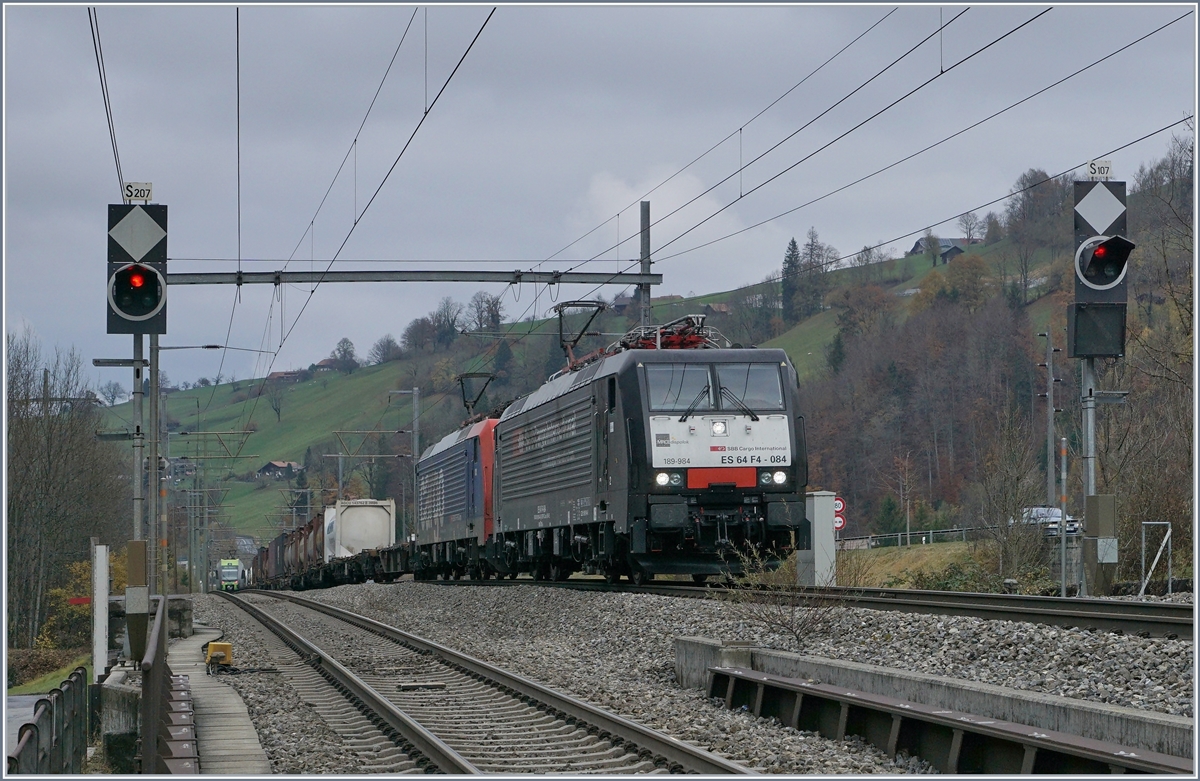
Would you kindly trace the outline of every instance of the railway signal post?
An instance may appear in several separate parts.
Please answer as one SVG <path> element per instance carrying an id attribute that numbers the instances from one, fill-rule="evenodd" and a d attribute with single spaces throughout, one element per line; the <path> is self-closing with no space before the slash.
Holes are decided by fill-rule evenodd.
<path id="1" fill-rule="evenodd" d="M 1092 502 L 1096 492 L 1095 475 L 1095 409 L 1097 403 L 1124 403 L 1124 393 L 1099 391 L 1096 387 L 1095 358 L 1123 358 L 1126 333 L 1127 283 L 1130 256 L 1136 245 L 1127 239 L 1126 182 L 1106 181 L 1078 181 L 1074 183 L 1075 301 L 1067 310 L 1068 356 L 1081 359 L 1081 399 L 1083 414 L 1084 495 L 1088 508 L 1099 507 Z M 1085 515 L 1084 578 L 1080 586 L 1080 597 L 1087 594 L 1089 571 L 1094 582 L 1098 576 L 1098 552 L 1103 549 L 1104 564 L 1116 565 L 1115 533 L 1101 542 L 1097 536 L 1101 523 Z"/>
<path id="2" fill-rule="evenodd" d="M 134 502 L 134 540 L 142 540 L 143 513 L 149 520 L 148 539 L 166 537 L 162 531 L 156 533 L 159 523 L 158 440 L 158 336 L 166 332 L 167 205 L 148 203 L 150 190 L 147 185 L 143 204 L 122 203 L 108 205 L 107 262 L 107 333 L 112 334 L 130 334 L 134 337 L 133 352 L 134 385 L 133 398 Z M 145 495 L 140 477 L 143 472 L 142 402 L 143 398 L 143 335 L 150 335 L 150 352 L 148 364 L 151 383 L 149 449 L 149 495 Z M 165 593 L 164 565 L 154 566 L 154 560 L 162 558 L 151 556 L 148 584 L 153 586 L 157 574 L 160 593 Z M 159 539 L 158 549 L 165 545 L 165 539 Z"/>

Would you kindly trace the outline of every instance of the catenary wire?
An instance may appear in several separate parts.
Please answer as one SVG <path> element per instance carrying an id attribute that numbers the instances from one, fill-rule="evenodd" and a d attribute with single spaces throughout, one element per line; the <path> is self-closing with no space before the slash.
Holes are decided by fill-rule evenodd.
<path id="1" fill-rule="evenodd" d="M 495 12 L 494 6 L 456 65 L 431 102 L 380 183 L 364 207 L 360 219 L 369 209 L 383 188 L 430 113 L 472 49 Z M 294 328 L 322 280 L 319 278 L 281 341 L 281 347 Z M 358 224 L 356 220 L 345 236 L 323 274 L 328 272 L 352 236 Z"/>
<path id="2" fill-rule="evenodd" d="M 893 8 L 888 13 L 875 22 L 814 69 L 739 127 L 650 189 L 643 195 L 620 210 L 615 216 L 618 220 L 620 214 L 643 200 L 718 148 L 735 135 L 755 121 L 861 39 L 899 9 Z M 551 255 L 545 260 L 550 260 L 589 236 L 615 218 L 609 218 Z"/>
<path id="3" fill-rule="evenodd" d="M 936 74 L 826 143 L 749 190 L 743 195 L 716 210 L 707 217 L 693 225 L 664 244 L 659 246 L 656 252 L 661 250 L 679 240 L 740 201 L 794 169 L 801 164 L 836 143 L 963 64 L 1032 23 L 1053 9 L 1047 8 L 1039 13 L 973 52 L 949 67 L 941 70 Z"/>
<path id="4" fill-rule="evenodd" d="M 1194 115 L 1190 115 L 1159 128 L 1131 141 L 1109 150 L 1063 170 L 1056 174 L 1049 175 L 1022 188 L 1014 190 L 1007 194 L 916 229 L 879 242 L 851 253 L 827 260 L 820 265 L 824 267 L 833 267 L 842 262 L 851 258 L 865 250 L 878 249 L 903 239 L 922 234 L 927 231 L 965 214 L 983 209 L 997 204 L 1066 175 L 1088 164 L 1089 160 L 1101 159 L 1135 145 L 1193 119 Z M 763 283 L 757 282 L 735 288 L 731 292 L 753 288 Z"/>
<path id="5" fill-rule="evenodd" d="M 122 202 L 127 202 L 124 197 L 124 183 L 111 107 L 111 102 L 107 82 L 100 36 L 98 25 L 98 14 L 95 7 L 88 7 L 89 23 L 105 109 L 106 117 L 118 180 L 118 188 L 122 198 Z"/>
<path id="6" fill-rule="evenodd" d="M 310 221 L 309 226 L 301 237 L 288 260 L 289 264 L 302 244 L 305 236 L 312 230 L 312 226 L 318 216 L 352 152 L 380 93 L 405 40 L 418 9 L 415 7 L 382 78 L 347 151 Z"/>
<path id="7" fill-rule="evenodd" d="M 241 272 L 241 190 L 240 125 L 240 8 L 235 8 L 235 64 L 236 110 L 235 118 L 236 134 L 236 183 L 237 205 L 237 255 L 238 271 Z M 237 309 L 241 296 L 241 289 L 238 285 L 234 291 L 227 331 L 222 350 L 216 377 L 222 375 Z M 206 413 L 215 398 L 216 384 L 214 385 L 204 409 Z"/>
<path id="8" fill-rule="evenodd" d="M 711 245 L 756 228 L 818 202 L 889 170 L 945 143 L 1011 110 L 1125 51 L 1189 16 L 1194 12 L 1189 12 L 1144 35 L 1043 88 L 975 122 L 940 140 L 866 175 L 797 206 L 754 224 L 717 238 L 682 251 L 660 258 L 656 262 L 664 261 Z"/>
<path id="9" fill-rule="evenodd" d="M 944 76 L 975 56 L 984 52 L 1002 41 L 1009 36 L 1031 24 L 1054 9 L 1051 7 L 1039 13 L 1035 16 L 1016 26 L 1011 30 L 987 44 L 983 47 L 975 50 L 948 68 L 943 68 L 935 76 L 925 80 L 925 82 L 919 84 L 905 94 L 899 97 L 862 121 L 859 122 L 848 130 L 839 134 L 827 143 L 820 146 L 786 168 L 780 172 L 775 174 L 768 179 L 753 187 L 743 195 L 726 204 L 693 226 L 685 230 L 674 238 L 658 248 L 660 252 L 666 247 L 670 246 L 707 222 L 744 198 L 747 198 L 756 192 L 795 168 L 801 163 L 809 160 L 823 151 L 828 149 L 835 144 L 869 122 L 906 100 Z M 954 18 L 949 21 L 953 22 Z"/>
<path id="10" fill-rule="evenodd" d="M 917 229 L 880 242 L 864 249 L 877 249 L 905 238 L 917 235 L 969 212 L 976 211 L 999 203 L 1026 192 L 1087 165 L 1086 160 L 1057 173 L 992 200 Z M 1101 159 L 1135 145 L 1193 119 L 1193 114 L 1183 118 L 1089 159 Z M 490 364 L 501 340 L 497 340 L 495 347 L 489 347 L 480 357 L 481 363 L 477 364 L 476 372 Z M 821 265 L 831 267 L 854 256 L 863 250 L 828 260 Z M 533 325 L 529 333 L 517 337 L 514 343 L 518 343 L 527 335 L 531 335 L 546 323 Z M 758 282 L 733 288 L 730 293 L 755 287 L 764 283 Z M 620 272 L 626 272 L 638 266 L 638 262 L 634 262 Z M 593 294 L 604 285 L 597 285 L 587 295 Z"/>
<path id="11" fill-rule="evenodd" d="M 940 25 L 938 29 L 928 35 L 895 60 L 894 60 L 848 94 L 837 101 L 815 117 L 810 120 L 806 123 L 783 139 L 778 142 L 767 150 L 762 153 L 749 162 L 744 165 L 739 167 L 739 169 L 728 176 L 727 177 L 711 187 L 707 190 L 681 206 L 677 209 L 659 219 L 652 224 L 657 224 L 673 215 L 708 192 L 727 181 L 734 176 L 739 174 L 741 170 L 742 170 L 768 154 L 775 149 L 797 134 L 830 111 L 838 105 L 846 100 L 865 87 L 888 70 L 893 67 L 905 58 L 914 51 L 927 42 L 935 35 L 944 27 L 951 24 L 964 14 L 971 9 L 967 8 L 960 12 L 948 22 L 942 25 Z M 589 262 L 592 262 L 600 258 L 600 256 L 611 250 L 618 249 L 625 241 L 618 240 L 617 244 L 607 248 L 589 259 L 576 264 L 567 269 L 568 271 L 572 270 L 581 266 Z M 856 41 L 872 29 L 882 21 L 888 17 L 886 16 L 878 21 L 870 28 L 854 40 Z M 639 264 L 635 263 L 625 268 L 626 272 L 627 271 L 632 268 Z M 575 240 L 577 241 L 558 251 L 561 252 L 571 246 L 579 240 Z M 603 225 L 607 223 L 607 221 L 596 228 L 589 232 L 589 234 L 593 232 Z M 847 48 L 850 44 L 847 44 L 842 50 L 838 52 L 839 54 Z M 593 293 L 600 288 L 599 286 L 591 291 Z M 715 148 L 725 141 L 724 140 L 712 148 Z M 758 112 L 760 113 L 754 117 L 756 118 L 764 112 Z M 678 172 L 672 175 L 673 178 Z M 529 311 L 528 307 L 525 311 Z M 692 163 L 687 164 L 690 166 Z M 834 58 L 830 58 L 831 61 Z M 698 161 L 701 158 L 697 158 Z M 491 350 L 487 351 L 491 353 Z M 890 13 L 887 15 L 890 16 Z M 762 110 L 766 111 L 767 109 Z M 782 99 L 782 95 L 780 99 Z M 738 131 L 734 131 L 735 133 Z M 497 345 L 498 348 L 498 342 Z"/>
<path id="12" fill-rule="evenodd" d="M 814 155 L 827 148 L 955 68 L 1025 27 L 1053 9 L 1049 7 L 970 54 L 947 69 L 941 69 L 939 73 L 854 126 L 800 160 L 777 173 L 684 231 L 657 249 L 656 253 L 686 235 L 750 194 L 780 177 Z M 811 124 L 906 57 L 929 40 L 947 25 L 951 24 L 966 12 L 969 8 L 958 14 L 922 40 L 850 93 L 826 109 L 800 128 L 746 164 L 751 165 Z M 677 213 L 738 173 L 736 170 L 720 182 L 653 223 L 657 224 Z M 626 270 L 634 267 L 630 265 Z"/>
<path id="13" fill-rule="evenodd" d="M 864 31 L 845 45 L 837 52 L 823 63 L 802 79 L 798 83 L 794 85 L 773 101 L 764 108 L 762 109 L 745 123 L 744 122 L 743 127 L 749 124 L 758 118 L 768 110 L 775 105 L 781 100 L 797 88 L 823 68 L 834 59 L 863 37 L 872 30 L 880 24 L 894 13 L 896 9 L 894 8 L 886 14 L 881 18 L 872 24 Z M 669 177 L 650 191 L 651 193 L 656 190 L 664 184 L 672 179 L 688 167 L 695 163 L 697 161 L 701 159 L 706 155 L 710 153 L 711 151 L 719 146 L 726 140 L 728 139 L 728 137 L 719 142 L 707 151 L 698 157 L 693 161 L 687 165 L 682 168 L 677 172 Z M 573 242 L 562 249 L 550 256 L 547 260 L 551 258 L 560 253 L 571 246 L 575 243 L 577 243 L 578 239 L 574 242 Z M 331 268 L 334 261 L 335 262 L 337 258 L 336 253 L 334 258 L 329 261 Z M 605 223 L 602 223 L 601 226 L 597 226 L 593 231 L 589 231 L 589 234 L 585 234 L 585 237 L 595 230 L 602 226 Z M 307 305 L 308 301 L 306 300 L 304 305 L 301 308 L 301 314 L 302 314 L 305 306 Z M 315 285 L 310 292 L 310 299 L 313 292 L 315 292 Z M 962 15 L 965 11 L 958 13 L 955 19 Z M 347 157 L 349 156 L 350 152 L 347 152 Z M 339 247 L 339 254 L 341 250 L 341 247 Z M 331 182 L 330 189 L 333 187 Z M 323 197 L 322 204 L 325 202 Z M 293 255 L 294 257 L 295 250 L 293 250 Z M 303 236 L 300 241 L 303 242 Z M 527 307 L 526 311 L 529 311 L 529 308 Z M 300 315 L 298 313 L 297 318 L 298 319 Z M 290 335 L 290 327 L 288 332 Z M 952 18 L 951 22 L 955 21 Z M 435 103 L 437 99 L 435 96 Z M 731 133 L 729 137 L 733 136 Z M 576 265 L 583 265 L 580 263 Z M 328 268 L 325 270 L 327 271 L 330 269 Z M 319 282 L 316 284 L 318 285 L 321 283 Z M 344 246 L 345 242 L 341 245 Z M 410 19 L 410 25 L 411 23 L 411 17 Z M 343 166 L 345 161 L 343 160 Z M 328 190 L 326 196 L 326 198 L 328 194 Z M 293 328 L 295 323 L 293 322 Z M 319 211 L 320 206 L 317 210 Z M 454 262 L 452 261 L 446 261 L 449 262 Z M 341 168 L 339 168 L 340 173 Z M 374 196 L 372 196 L 373 201 Z M 298 243 L 297 247 L 300 245 Z M 587 260 L 583 262 L 588 262 Z M 403 42 L 403 38 L 401 42 Z M 782 141 L 779 143 L 783 143 Z M 415 9 L 414 14 L 415 16 Z M 486 20 L 485 23 L 486 26 Z M 385 76 L 386 79 L 386 73 Z M 365 117 L 364 120 L 365 123 Z M 390 170 L 389 173 L 390 176 Z M 336 180 L 336 174 L 335 177 Z M 386 182 L 386 176 L 385 179 Z M 364 210 L 365 213 L 365 207 Z M 281 344 L 282 347 L 282 341 Z M 489 17 L 490 19 L 490 14 Z M 406 31 L 407 33 L 407 28 Z M 389 67 L 390 69 L 390 64 Z M 733 131 L 736 132 L 738 131 Z M 798 132 L 800 131 L 795 131 Z M 394 169 L 394 164 L 393 167 Z M 382 188 L 382 183 L 381 186 Z M 369 207 L 369 202 L 368 205 Z M 315 214 L 314 217 L 315 219 Z M 311 221 L 310 224 L 311 226 Z M 541 264 L 536 264 L 539 265 Z"/>
<path id="14" fill-rule="evenodd" d="M 931 79 L 924 84 L 920 85 L 917 89 L 919 89 L 929 83 L 929 81 L 932 81 L 947 72 L 971 59 L 973 57 L 981 52 L 986 49 L 997 43 L 1010 35 L 1016 32 L 1025 26 L 1031 23 L 1041 16 L 1048 12 L 1052 8 L 1048 8 L 1043 11 L 1020 25 L 1019 25 L 998 38 L 987 44 L 985 46 L 969 55 L 961 60 L 957 62 L 948 69 L 943 69 L 939 72 L 938 76 L 936 76 L 932 79 Z M 494 347 L 487 349 L 481 357 L 480 355 L 481 361 L 482 359 L 482 364 L 477 364 L 477 366 L 481 365 L 485 366 L 491 362 L 494 358 L 494 353 L 497 348 L 498 350 L 499 342 L 498 340 L 496 344 Z M 619 272 L 617 273 L 623 273 L 623 272 L 631 270 L 639 265 L 639 262 L 632 262 Z M 681 237 L 688 232 L 689 232 L 698 226 L 692 226 L 694 227 L 688 229 L 688 231 L 685 231 L 684 234 L 681 234 L 674 239 L 673 239 L 662 247 L 660 247 L 658 251 L 661 251 L 661 249 Z M 864 120 L 864 123 L 869 120 L 875 116 L 891 107 L 892 106 L 889 106 L 884 109 L 868 118 L 868 120 Z M 899 100 L 902 100 L 909 95 L 913 94 L 916 90 L 913 90 L 913 91 L 909 93 L 905 96 L 894 102 L 890 105 L 895 105 L 896 102 L 899 102 Z M 596 291 L 600 289 L 600 286 L 598 286 L 592 290 L 588 295 L 589 295 L 596 292 Z M 1133 45 L 1133 44 L 1138 42 L 1149 36 L 1142 36 L 1144 37 L 1137 40 L 1130 44 L 1128 45 Z M 802 160 L 797 163 L 794 164 L 787 169 L 785 171 L 795 167 L 795 165 L 799 165 L 799 162 L 803 162 L 803 160 Z M 760 187 L 772 180 L 767 180 L 767 182 L 764 182 L 754 189 L 758 189 L 758 187 Z M 779 173 L 781 174 L 777 174 L 771 179 L 779 178 L 777 177 L 783 173 L 783 172 Z M 891 242 L 884 242 L 876 247 L 885 245 L 886 244 Z M 1107 57 L 1103 58 L 1099 61 L 1097 61 L 1097 63 L 1093 63 L 1093 66 L 1094 65 L 1101 61 L 1103 61 L 1103 59 L 1107 59 Z M 837 263 L 846 258 L 841 258 L 836 261 Z M 1147 35 L 1151 35 L 1155 33 L 1153 32 L 1158 32 L 1158 30 L 1156 30 L 1149 34 Z M 519 342 L 523 337 L 522 335 L 522 337 L 518 337 L 517 341 Z M 846 132 L 848 133 L 851 132 L 856 128 L 851 128 L 851 130 Z M 1035 93 L 1035 95 L 1040 93 L 1045 91 L 1045 89 L 1044 89 L 1039 92 L 1039 93 Z M 716 215 L 710 215 L 710 217 L 706 218 L 705 222 L 707 219 L 711 219 L 711 216 L 715 216 Z M 842 137 L 843 136 L 839 136 L 839 137 L 834 139 L 834 141 L 839 140 L 837 139 Z M 1011 197 L 1011 193 L 1009 196 L 1005 196 L 1005 198 L 1010 197 Z M 751 286 L 746 286 L 748 287 L 752 287 L 755 285 L 749 285 Z M 1076 74 L 1072 74 L 1071 76 L 1077 75 L 1078 72 Z M 913 235 L 911 234 L 905 234 L 906 236 L 909 235 Z M 861 122 L 857 127 L 861 126 Z M 660 219 L 661 222 L 661 219 L 666 219 L 666 217 Z M 950 21 L 952 22 L 955 20 L 953 19 Z M 1169 26 L 1170 22 L 1168 25 L 1163 25 L 1165 26 Z M 1112 53 L 1116 55 L 1117 52 Z M 510 334 L 511 332 L 511 327 L 509 332 Z M 845 136 L 845 133 L 841 135 Z M 834 142 L 830 142 L 831 145 Z M 740 232 L 744 232 L 744 230 L 742 231 L 738 231 Z M 526 311 L 527 313 L 528 309 L 527 307 Z M 826 147 L 829 146 L 827 143 Z M 1073 169 L 1067 169 L 1070 170 L 1075 170 Z M 934 223 L 937 224 L 942 224 L 940 223 Z M 896 240 L 897 239 L 893 239 L 892 241 Z M 1114 55 L 1109 55 L 1110 57 Z M 1081 70 L 1087 70 L 1085 69 L 1087 68 L 1083 69 Z M 729 208 L 727 207 L 722 207 L 725 208 Z M 757 284 L 761 284 L 759 283 L 754 283 Z M 1052 85 L 1050 86 L 1054 86 L 1056 85 Z M 1003 112 L 999 112 L 997 113 L 1001 113 Z M 851 256 L 847 256 L 845 257 L 849 257 Z M 1061 83 L 1061 80 L 1060 82 L 1057 83 Z M 1049 89 L 1049 87 L 1047 88 L 1046 89 Z M 1003 200 L 1003 197 L 1002 199 L 999 200 Z M 1070 78 L 1070 76 L 1069 77 L 1066 78 Z M 808 156 L 811 157 L 811 155 Z M 1179 20 L 1174 20 L 1177 21 Z M 1161 29 L 1163 28 L 1158 28 Z M 918 46 L 920 45 L 919 43 Z M 1092 66 L 1087 66 L 1090 67 Z M 1032 97 L 1034 96 L 1029 96 Z M 1026 100 L 1028 99 L 1027 97 Z M 1162 131 L 1157 131 L 1160 132 Z M 947 140 L 949 139 L 944 139 Z M 816 150 L 819 151 L 821 150 Z M 899 161 L 902 162 L 904 161 Z M 1078 167 L 1077 165 L 1076 168 Z M 853 184 L 855 183 L 850 183 Z M 671 215 L 666 215 L 669 216 Z M 899 237 L 902 238 L 904 237 Z M 673 257 L 675 256 L 670 256 Z"/>
<path id="15" fill-rule="evenodd" d="M 970 9 L 969 7 L 954 16 L 951 20 L 927 35 L 898 57 L 889 63 L 865 81 L 769 148 L 700 193 L 673 210 L 652 222 L 650 228 L 673 216 L 741 173 L 745 169 L 757 162 L 837 107 L 902 61 L 934 37 L 944 27 L 952 24 Z M 606 252 L 619 248 L 619 244 L 605 249 L 595 255 L 592 259 L 596 259 Z M 738 200 L 745 196 L 739 196 Z"/>
<path id="16" fill-rule="evenodd" d="M 364 215 L 374 202 L 434 107 L 462 65 L 496 11 L 496 7 L 493 7 L 451 72 L 428 106 L 386 174 L 364 207 L 360 216 Z M 268 367 L 268 374 L 284 344 L 303 314 L 321 283 L 320 278 L 307 296 L 295 318 L 281 338 L 279 348 Z M 355 220 L 323 274 L 328 273 L 334 262 L 353 234 L 359 223 Z M 255 397 L 248 420 L 252 420 L 259 398 Z"/>
<path id="17" fill-rule="evenodd" d="M 948 22 L 938 26 L 938 29 L 933 32 L 929 35 L 924 38 L 916 44 L 910 49 L 909 49 L 897 59 L 890 63 L 890 64 L 883 68 L 883 70 L 879 71 L 873 76 L 865 82 L 861 84 L 849 94 L 844 97 L 840 98 L 839 101 L 834 103 L 820 114 L 818 114 L 815 118 L 810 120 L 804 125 L 797 130 L 791 133 L 791 134 L 774 145 L 769 149 L 756 157 L 744 166 L 739 168 L 736 172 L 727 176 L 724 180 L 722 180 L 712 187 L 709 188 L 709 190 L 705 191 L 695 198 L 688 201 L 690 202 L 684 204 L 677 209 L 671 212 L 663 217 L 660 217 L 658 221 L 655 221 L 652 225 L 663 221 L 675 214 L 679 211 L 683 209 L 690 204 L 695 202 L 695 200 L 704 196 L 702 195 L 712 191 L 714 188 L 719 186 L 725 182 L 733 178 L 733 176 L 739 174 L 741 169 L 749 166 L 759 160 L 764 156 L 770 153 L 769 152 L 779 148 L 780 145 L 786 143 L 788 139 L 793 138 L 798 133 L 803 130 L 814 122 L 822 116 L 837 106 L 841 103 L 844 102 L 858 91 L 863 89 L 867 85 L 877 78 L 881 76 L 885 72 L 886 72 L 891 68 L 897 64 L 902 60 L 903 60 L 909 55 L 925 43 L 929 41 L 932 36 L 937 35 L 937 32 L 939 32 L 946 26 L 955 22 L 955 20 L 962 16 L 965 12 L 970 11 L 970 8 L 966 8 L 966 10 L 962 11 L 957 14 Z M 985 46 L 981 49 L 977 50 L 977 52 L 967 56 L 964 60 L 959 61 L 956 65 L 960 65 L 967 60 L 970 60 L 974 54 L 977 54 L 983 50 L 990 47 L 999 41 L 1003 40 L 1003 38 L 1013 34 L 1017 30 L 1023 29 L 1026 24 L 1029 24 L 1039 17 L 1043 14 L 1050 11 L 1050 8 L 1046 8 L 1046 10 L 1029 20 L 1025 23 L 1017 26 L 1015 29 L 1011 30 L 999 38 L 998 38 Z M 485 354 L 479 357 L 484 360 L 484 365 L 490 364 L 491 361 L 494 360 L 494 353 L 499 347 L 500 341 L 497 341 L 496 348 L 492 348 L 485 350 Z M 603 254 L 618 247 L 623 242 L 618 241 L 617 245 L 612 247 L 608 247 L 607 250 L 602 251 L 592 258 L 591 258 L 585 262 L 572 266 L 567 270 L 573 270 L 577 268 L 584 263 L 589 263 L 593 260 L 597 259 Z M 640 262 L 635 262 L 626 267 L 623 271 L 628 271 L 632 269 L 636 268 L 637 265 L 640 265 Z M 593 294 L 603 286 L 597 286 L 591 290 L 588 294 L 589 296 Z M 893 105 L 900 100 L 904 100 L 905 97 L 908 97 L 908 95 L 912 95 L 912 91 L 911 93 L 903 97 L 899 98 L 899 100 L 892 103 L 892 107 Z M 938 76 L 938 77 L 934 77 L 934 79 L 930 79 L 930 82 L 933 80 L 941 76 L 941 74 L 948 72 L 943 70 Z M 851 132 L 857 128 L 858 126 L 855 128 L 851 128 L 851 131 L 848 131 L 840 136 L 838 137 L 840 138 L 849 132 Z M 706 218 L 705 222 L 716 215 L 711 215 Z M 878 113 L 882 113 L 882 110 L 887 110 L 890 106 L 883 109 L 875 115 L 878 115 Z M 772 179 L 779 178 L 777 177 L 782 174 L 776 174 Z M 522 337 L 518 337 L 516 342 L 520 342 Z M 759 187 L 767 184 L 767 182 L 763 182 L 763 184 L 757 187 Z M 539 327 L 535 325 L 535 329 L 529 330 L 531 332 Z M 689 228 L 689 233 L 691 229 L 695 229 L 696 226 Z M 796 162 L 790 169 L 796 167 Z M 526 312 L 528 312 L 529 310 L 528 306 Z M 756 186 L 754 190 L 758 190 Z M 781 172 L 786 174 L 786 169 L 785 172 Z M 837 138 L 833 140 L 838 140 Z M 732 203 L 737 203 L 736 201 Z M 677 240 L 679 237 L 677 235 Z M 926 82 L 927 85 L 929 82 Z M 571 243 L 574 244 L 574 242 Z M 881 21 L 882 23 L 882 18 Z M 919 89 L 921 88 L 916 88 Z M 915 91 L 917 90 L 912 90 Z M 802 162 L 804 161 L 799 161 Z M 684 234 L 679 234 L 682 235 Z M 661 251 L 661 246 L 660 249 Z M 534 305 L 529 305 L 532 306 Z M 510 331 L 511 333 L 511 328 Z"/>
<path id="18" fill-rule="evenodd" d="M 315 222 L 351 154 L 355 149 L 359 137 L 382 89 L 398 55 L 418 9 L 414 9 L 385 71 L 350 145 L 312 217 L 308 225 L 288 259 L 284 261 L 283 269 L 287 268 L 302 244 L 305 236 L 312 236 L 315 228 Z M 240 65 L 239 68 L 239 246 L 238 259 L 239 271 L 241 265 L 240 236 Z M 264 334 L 268 331 L 272 320 L 275 301 L 273 296 L 268 309 Z M 226 340 L 227 344 L 232 325 L 232 315 Z M 261 364 L 256 361 L 255 374 Z M 240 297 L 240 287 L 239 295 L 235 297 L 235 306 Z M 245 413 L 245 402 L 243 402 L 242 417 Z M 266 344 L 265 336 L 260 348 Z"/>

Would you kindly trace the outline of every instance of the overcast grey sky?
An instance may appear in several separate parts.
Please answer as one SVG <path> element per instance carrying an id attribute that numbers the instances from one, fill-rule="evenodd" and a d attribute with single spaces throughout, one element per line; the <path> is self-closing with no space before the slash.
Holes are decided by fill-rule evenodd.
<path id="1" fill-rule="evenodd" d="M 251 6 L 240 9 L 242 268 L 321 270 L 350 234 L 336 267 L 431 268 L 436 260 L 503 261 L 454 267 L 561 269 L 598 256 L 581 270 L 615 270 L 637 256 L 638 200 L 704 151 L 733 134 L 711 153 L 650 194 L 655 270 L 665 275 L 659 294 L 708 293 L 758 281 L 780 266 L 787 241 L 813 228 L 844 255 L 882 240 L 899 253 L 915 239 L 891 240 L 945 219 L 939 235 L 956 235 L 955 216 L 1006 194 L 1027 168 L 1061 172 L 1193 114 L 1196 98 L 1196 17 L 1193 4 L 1058 6 L 957 67 L 953 66 L 1050 6 L 833 6 L 499 7 L 371 205 L 364 207 L 491 10 L 488 6 L 368 7 Z M 130 355 L 131 337 L 105 335 L 106 206 L 121 199 L 85 6 L 4 6 L 5 326 L 11 332 L 29 324 L 47 347 L 75 345 L 86 359 Z M 228 270 L 237 263 L 181 260 L 238 258 L 238 144 L 235 6 L 98 6 L 98 18 L 123 179 L 153 182 L 156 202 L 169 205 L 171 270 Z M 310 288 L 246 286 L 237 305 L 233 287 L 171 288 L 167 346 L 226 342 L 235 347 L 275 349 L 290 329 L 273 369 L 301 368 L 324 357 L 346 335 L 364 356 L 377 338 L 428 312 L 443 295 L 466 301 L 478 288 L 504 294 L 509 316 L 541 314 L 553 303 L 547 291 L 460 284 L 342 284 L 318 288 L 297 322 Z M 753 230 L 689 251 L 824 195 L 970 125 L 1115 51 L 1117 55 L 993 120 L 886 172 Z M 216 375 L 223 356 L 211 350 L 164 353 L 163 368 L 175 382 Z M 1131 179 L 1139 165 L 1163 155 L 1170 130 L 1111 155 L 1117 179 Z M 961 12 L 958 19 L 858 92 L 738 174 L 738 169 L 804 126 Z M 267 363 L 248 352 L 228 352 L 223 371 L 241 378 L 265 374 Z M 361 134 L 358 128 L 411 19 L 410 28 Z M 318 206 L 357 133 L 357 144 L 318 215 Z M 93 370 L 92 377 L 129 384 L 126 370 Z M 842 134 L 927 81 L 927 85 L 840 139 Z M 1128 44 L 1190 11 L 1191 15 L 1133 46 Z M 568 287 L 554 297 L 583 298 L 590 288 Z M 756 188 L 831 141 L 835 142 L 769 183 Z M 815 70 L 815 74 L 758 117 L 762 110 Z M 728 176 L 730 180 L 666 217 Z"/>

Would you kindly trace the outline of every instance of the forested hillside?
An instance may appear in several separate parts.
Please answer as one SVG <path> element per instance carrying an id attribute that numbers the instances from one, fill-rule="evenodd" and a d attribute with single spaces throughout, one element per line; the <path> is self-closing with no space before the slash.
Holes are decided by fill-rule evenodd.
<path id="1" fill-rule="evenodd" d="M 1046 433 L 1044 340 L 1035 334 L 1047 331 L 1060 349 L 1065 344 L 1067 303 L 1073 298 L 1071 182 L 1046 180 L 1043 172 L 1029 171 L 1013 189 L 1036 185 L 1012 199 L 1000 219 L 1004 237 L 949 262 L 944 275 L 930 270 L 908 301 L 866 281 L 836 290 L 828 297 L 836 313 L 837 333 L 824 353 L 825 365 L 805 387 L 813 486 L 839 491 L 849 502 L 852 534 L 902 530 L 908 509 L 914 528 L 1003 523 L 1015 508 L 1046 503 Z M 1129 182 L 1129 235 L 1139 245 L 1131 260 L 1126 358 L 1098 362 L 1100 388 L 1130 391 L 1125 405 L 1099 405 L 1097 491 L 1118 496 L 1123 577 L 1130 577 L 1140 562 L 1135 553 L 1142 520 L 1171 521 L 1177 549 L 1190 548 L 1192 507 L 1192 176 L 1190 140 L 1178 139 L 1169 157 L 1142 168 Z M 1081 516 L 1079 361 L 1067 359 L 1065 350 L 1055 356 L 1057 434 L 1068 438 L 1070 512 Z M 1046 297 L 1032 304 L 1027 281 L 1044 277 Z M 1050 255 L 1044 267 L 1028 261 L 1039 252 Z"/>

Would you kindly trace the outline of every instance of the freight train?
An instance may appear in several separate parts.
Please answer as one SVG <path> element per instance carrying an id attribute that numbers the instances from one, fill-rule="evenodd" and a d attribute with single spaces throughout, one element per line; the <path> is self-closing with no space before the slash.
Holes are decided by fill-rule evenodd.
<path id="1" fill-rule="evenodd" d="M 564 580 L 574 573 L 599 574 L 611 583 L 625 576 L 638 585 L 661 573 L 691 575 L 698 583 L 710 575 L 740 571 L 739 550 L 755 549 L 757 558 L 775 563 L 798 549 L 811 549 L 811 526 L 804 512 L 807 464 L 797 373 L 784 351 L 722 345 L 698 314 L 660 326 L 636 329 L 613 345 L 577 362 L 494 416 L 475 419 L 425 450 L 417 465 L 418 502 L 414 528 L 397 543 L 395 528 L 359 529 L 340 501 L 332 514 L 356 540 L 355 550 L 337 550 L 329 544 L 328 519 L 316 518 L 305 528 L 279 536 L 255 558 L 253 580 L 258 586 L 302 588 L 367 580 L 390 581 L 410 572 L 417 579 L 514 577 L 523 572 L 538 580 Z"/>

